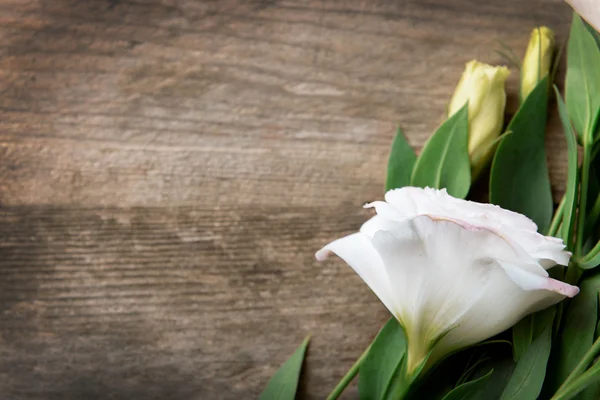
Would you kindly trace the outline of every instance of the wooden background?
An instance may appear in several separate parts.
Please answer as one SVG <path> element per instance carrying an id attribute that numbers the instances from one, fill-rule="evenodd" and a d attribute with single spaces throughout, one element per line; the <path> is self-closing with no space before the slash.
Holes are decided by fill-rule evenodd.
<path id="1" fill-rule="evenodd" d="M 492 63 L 505 62 L 494 52 L 500 39 L 522 55 L 532 27 L 545 23 L 555 30 L 562 44 L 568 31 L 571 10 L 559 0 L 306 0 L 302 1 L 182 0 L 0 0 L 0 399 L 255 399 L 269 378 L 307 334 L 313 334 L 302 389 L 304 399 L 322 399 L 371 340 L 388 314 L 351 269 L 336 259 L 318 265 L 312 254 L 326 242 L 356 229 L 369 215 L 360 205 L 382 196 L 388 151 L 398 123 L 417 149 L 437 126 L 466 61 L 475 58 Z M 565 156 L 556 117 L 551 116 L 548 148 L 555 195 L 562 190 Z M 509 83 L 510 109 L 515 109 L 518 73 L 515 69 Z M 357 399 L 355 387 L 346 396 Z"/>

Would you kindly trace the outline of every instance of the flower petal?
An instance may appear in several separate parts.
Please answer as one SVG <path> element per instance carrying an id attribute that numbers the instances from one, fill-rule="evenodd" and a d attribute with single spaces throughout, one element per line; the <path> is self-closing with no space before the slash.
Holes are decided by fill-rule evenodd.
<path id="1" fill-rule="evenodd" d="M 498 232 L 518 245 L 546 269 L 556 265 L 568 265 L 571 254 L 563 250 L 565 246 L 561 239 L 543 236 L 537 232 L 537 227 L 535 223 L 523 215 L 489 204 L 478 203 L 455 198 L 447 194 L 446 190 L 438 190 L 427 188 L 405 187 L 386 192 L 386 201 L 393 207 L 385 206 L 383 202 L 374 202 L 368 205 L 375 207 L 378 215 L 397 221 L 425 214 L 443 217 L 480 227 L 488 228 Z"/>
<path id="2" fill-rule="evenodd" d="M 539 274 L 533 273 L 517 265 L 507 262 L 498 261 L 498 265 L 503 269 L 512 281 L 518 285 L 521 289 L 529 291 L 533 290 L 546 289 L 549 287 L 547 282 L 549 278 L 547 276 L 543 276 Z"/>
<path id="3" fill-rule="evenodd" d="M 355 271 L 365 282 L 389 310 L 392 314 L 396 313 L 393 303 L 389 281 L 381 258 L 373 246 L 368 236 L 362 233 L 355 233 L 334 241 L 318 251 L 315 256 L 318 261 L 324 261 L 331 252 L 336 254 L 355 270 Z"/>
<path id="4" fill-rule="evenodd" d="M 375 215 L 370 219 L 363 224 L 360 229 L 360 232 L 364 234 L 370 238 L 372 238 L 377 231 L 383 230 L 387 231 L 393 229 L 396 223 L 393 221 L 388 220 L 383 217 L 379 215 Z"/>
<path id="5" fill-rule="evenodd" d="M 405 213 L 401 210 L 393 206 L 386 202 L 382 201 L 373 201 L 375 202 L 368 203 L 364 205 L 364 208 L 375 208 L 377 215 L 389 220 L 396 221 L 402 221 L 408 219 Z"/>
<path id="6" fill-rule="evenodd" d="M 598 31 L 600 32 L 600 3 L 596 0 L 566 0 L 581 16 L 583 18 L 592 26 Z"/>
<path id="7" fill-rule="evenodd" d="M 479 203 L 455 198 L 449 195 L 445 189 L 439 190 L 428 188 L 405 187 L 387 192 L 384 199 L 393 206 L 401 210 L 409 217 L 424 214 L 447 216 L 465 221 L 475 225 L 492 227 L 505 226 L 511 229 L 522 229 L 537 232 L 537 225 L 525 216 L 488 203 Z"/>
<path id="8" fill-rule="evenodd" d="M 507 285 L 506 282 L 511 279 L 504 273 L 493 277 L 497 284 L 488 286 L 484 295 L 469 311 L 456 321 L 456 328 L 443 337 L 435 347 L 433 354 L 430 358 L 433 362 L 456 350 L 479 342 L 506 330 L 515 324 L 525 316 L 557 303 L 565 297 L 553 291 L 539 290 L 525 291 L 515 285 Z"/>
<path id="9" fill-rule="evenodd" d="M 404 324 L 409 340 L 412 360 L 408 363 L 415 363 L 427 354 L 433 344 L 440 339 L 441 352 L 436 349 L 432 361 L 446 353 L 455 345 L 470 345 L 505 330 L 533 310 L 538 310 L 540 304 L 548 305 L 556 303 L 567 295 L 574 295 L 576 288 L 556 284 L 542 267 L 507 240 L 492 230 L 470 226 L 446 219 L 438 219 L 428 216 L 419 216 L 410 220 L 399 222 L 393 230 L 376 232 L 372 241 L 384 264 L 387 275 L 394 288 L 392 300 L 398 313 L 394 315 Z"/>
<path id="10" fill-rule="evenodd" d="M 373 244 L 383 260 L 387 274 L 395 289 L 393 301 L 398 312 L 395 316 L 403 323 L 409 338 L 411 351 L 409 364 L 418 363 L 429 351 L 431 345 L 445 333 L 453 328 L 457 320 L 479 301 L 490 282 L 490 262 L 480 262 L 491 245 L 490 238 L 502 242 L 505 247 L 510 249 L 509 245 L 491 232 L 466 229 L 454 222 L 446 220 L 435 220 L 427 216 L 420 216 L 397 224 L 396 228 L 388 232 L 380 231 L 374 235 Z"/>

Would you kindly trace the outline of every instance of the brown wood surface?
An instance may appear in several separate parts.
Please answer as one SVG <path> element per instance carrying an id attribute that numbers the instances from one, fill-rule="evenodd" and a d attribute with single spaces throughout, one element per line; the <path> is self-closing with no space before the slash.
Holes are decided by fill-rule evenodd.
<path id="1" fill-rule="evenodd" d="M 546 23 L 556 31 L 561 44 L 568 30 L 571 10 L 559 0 L 372 0 L 238 1 L 164 0 L 0 0 L 0 399 L 255 399 L 269 378 L 307 334 L 313 334 L 302 389 L 304 399 L 323 398 L 370 341 L 388 315 L 375 297 L 341 260 L 317 264 L 312 255 L 322 244 L 356 229 L 369 215 L 360 205 L 382 196 L 387 154 L 398 123 L 418 149 L 438 124 L 465 62 L 474 57 L 492 63 L 505 62 L 495 51 L 499 39 L 522 54 L 533 26 Z M 557 120 L 552 116 L 548 147 L 555 195 L 563 189 L 565 156 Z M 518 73 L 514 69 L 509 85 L 512 110 L 515 106 Z M 346 398 L 357 398 L 356 388 L 350 388 Z"/>

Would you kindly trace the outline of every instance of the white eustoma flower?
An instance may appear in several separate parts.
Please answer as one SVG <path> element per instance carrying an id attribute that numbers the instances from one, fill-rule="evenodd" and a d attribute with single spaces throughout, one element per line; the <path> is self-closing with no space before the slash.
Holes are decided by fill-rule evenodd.
<path id="1" fill-rule="evenodd" d="M 443 190 L 406 187 L 390 191 L 385 196 L 385 202 L 379 201 L 364 206 L 375 208 L 378 214 L 365 223 L 358 232 L 334 241 L 316 253 L 317 260 L 324 260 L 331 251 L 344 259 L 360 276 L 404 327 L 408 343 L 408 371 L 412 372 L 430 354 L 428 366 L 453 351 L 477 343 L 509 328 L 526 315 L 578 294 L 578 288 L 550 278 L 546 270 L 556 264 L 567 265 L 571 256 L 565 249 L 562 240 L 541 235 L 532 221 L 524 216 L 490 204 L 483 204 L 453 198 Z"/>

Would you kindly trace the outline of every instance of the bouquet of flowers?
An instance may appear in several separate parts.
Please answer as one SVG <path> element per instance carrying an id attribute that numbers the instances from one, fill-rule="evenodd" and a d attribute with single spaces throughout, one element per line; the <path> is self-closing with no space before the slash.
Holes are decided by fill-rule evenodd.
<path id="1" fill-rule="evenodd" d="M 327 397 L 336 399 L 357 375 L 360 399 L 384 400 L 415 399 L 488 399 L 535 400 L 600 399 L 600 330 L 598 305 L 600 290 L 600 126 L 600 34 L 574 12 L 567 48 L 567 70 L 563 96 L 553 83 L 561 51 L 556 51 L 554 33 L 547 27 L 534 28 L 522 63 L 512 53 L 506 56 L 520 68 L 520 107 L 504 127 L 508 67 L 488 65 L 474 60 L 468 62 L 447 110 L 447 118 L 433 134 L 417 156 L 399 129 L 390 153 L 385 198 L 365 205 L 377 214 L 363 224 L 359 231 L 329 243 L 315 254 L 320 262 L 334 253 L 351 266 L 392 314 L 374 340 Z M 545 132 L 549 103 L 555 100 L 568 150 L 568 177 L 562 201 L 554 208 L 545 149 Z M 295 399 L 308 338 L 269 381 L 261 399 Z M 474 181 L 489 176 L 488 204 L 466 200 Z M 593 21 L 595 5 L 589 0 L 581 15 Z"/>

